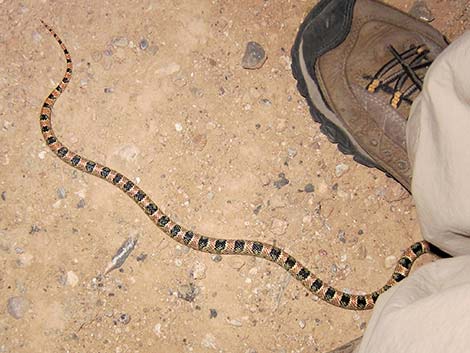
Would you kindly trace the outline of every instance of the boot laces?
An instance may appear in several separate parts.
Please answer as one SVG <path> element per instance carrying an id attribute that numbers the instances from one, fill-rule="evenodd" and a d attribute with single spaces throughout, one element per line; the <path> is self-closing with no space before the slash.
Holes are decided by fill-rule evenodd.
<path id="1" fill-rule="evenodd" d="M 390 101 L 390 105 L 397 110 L 402 102 L 411 105 L 413 101 L 412 96 L 415 92 L 422 90 L 424 76 L 432 61 L 428 56 L 430 51 L 425 45 L 413 46 L 400 54 L 391 44 L 388 48 L 391 53 L 393 58 L 383 65 L 374 76 L 363 77 L 370 80 L 366 88 L 369 92 L 374 93 L 380 90 L 392 95 Z"/>

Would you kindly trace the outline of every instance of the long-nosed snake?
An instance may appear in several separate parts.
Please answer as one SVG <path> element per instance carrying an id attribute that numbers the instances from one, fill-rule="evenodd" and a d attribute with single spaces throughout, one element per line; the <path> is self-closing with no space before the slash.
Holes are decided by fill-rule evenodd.
<path id="1" fill-rule="evenodd" d="M 146 193 L 125 176 L 103 165 L 85 158 L 70 150 L 59 141 L 52 128 L 51 118 L 53 105 L 59 96 L 64 92 L 72 76 L 72 63 L 71 56 L 63 42 L 50 26 L 40 20 L 54 37 L 63 50 L 67 64 L 66 72 L 60 84 L 52 91 L 43 104 L 40 116 L 40 124 L 42 133 L 47 145 L 60 159 L 77 169 L 103 179 L 116 186 L 134 200 L 137 204 L 158 227 L 172 239 L 192 249 L 208 253 L 226 255 L 246 255 L 260 257 L 278 264 L 304 285 L 311 292 L 326 302 L 341 308 L 355 310 L 363 310 L 372 309 L 379 295 L 408 276 L 413 263 L 419 256 L 430 251 L 429 244 L 425 241 L 417 242 L 407 249 L 399 260 L 389 281 L 381 288 L 371 293 L 362 295 L 345 293 L 326 284 L 312 272 L 281 248 L 263 242 L 239 239 L 235 240 L 213 238 L 198 234 L 179 225 L 162 212 Z"/>

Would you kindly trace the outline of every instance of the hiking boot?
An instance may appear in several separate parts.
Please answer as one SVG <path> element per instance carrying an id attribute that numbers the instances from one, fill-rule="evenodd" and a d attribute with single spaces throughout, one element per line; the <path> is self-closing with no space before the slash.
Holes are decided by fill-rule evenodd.
<path id="1" fill-rule="evenodd" d="M 442 35 L 429 25 L 394 8 L 374 0 L 321 0 L 311 11 L 301 25 L 292 50 L 292 68 L 300 93 L 307 99 L 313 119 L 321 124 L 321 130 L 344 154 L 352 154 L 356 161 L 370 167 L 376 167 L 394 178 L 410 191 L 412 172 L 406 149 L 406 123 L 412 101 L 420 91 L 425 73 L 434 59 L 448 44 Z"/>

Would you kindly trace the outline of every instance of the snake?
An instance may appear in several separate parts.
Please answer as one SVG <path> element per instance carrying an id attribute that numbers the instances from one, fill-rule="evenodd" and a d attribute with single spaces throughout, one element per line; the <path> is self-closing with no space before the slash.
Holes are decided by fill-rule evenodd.
<path id="1" fill-rule="evenodd" d="M 42 106 L 39 118 L 41 131 L 46 144 L 57 157 L 69 165 L 76 169 L 104 180 L 121 190 L 139 206 L 156 226 L 170 238 L 183 245 L 192 249 L 206 253 L 224 255 L 243 255 L 262 258 L 280 266 L 297 280 L 309 291 L 325 302 L 340 308 L 352 310 L 368 310 L 373 308 L 379 296 L 390 288 L 406 278 L 409 274 L 413 264 L 421 255 L 430 252 L 430 244 L 424 240 L 414 243 L 403 252 L 397 263 L 393 273 L 385 285 L 375 291 L 364 294 L 359 294 L 338 290 L 322 280 L 300 262 L 283 249 L 274 245 L 259 241 L 243 239 L 229 239 L 209 237 L 186 228 L 173 220 L 137 185 L 124 175 L 104 165 L 86 158 L 65 146 L 57 137 L 52 127 L 52 109 L 59 96 L 63 93 L 71 80 L 73 67 L 71 55 L 63 42 L 51 26 L 40 20 L 61 47 L 66 61 L 66 70 L 61 82 L 56 86 L 45 100 Z"/>

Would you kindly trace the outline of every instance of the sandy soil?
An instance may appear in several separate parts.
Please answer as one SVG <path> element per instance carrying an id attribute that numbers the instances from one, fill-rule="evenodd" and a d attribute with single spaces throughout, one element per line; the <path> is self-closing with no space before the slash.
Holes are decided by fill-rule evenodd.
<path id="1" fill-rule="evenodd" d="M 395 182 L 377 171 L 358 165 L 331 145 L 314 124 L 291 76 L 289 52 L 299 24 L 314 2 L 308 1 L 117 1 L 109 2 L 31 1 L 0 1 L 0 176 L 0 352 L 240 352 L 244 353 L 324 352 L 362 334 L 371 313 L 340 310 L 318 301 L 276 265 L 254 258 L 212 256 L 186 249 L 167 239 L 123 193 L 104 182 L 76 171 L 59 161 L 44 144 L 38 126 L 38 115 L 43 99 L 63 76 L 64 60 L 60 49 L 39 22 L 40 17 L 52 25 L 68 46 L 75 63 L 74 77 L 68 90 L 56 104 L 54 126 L 62 141 L 81 154 L 119 170 L 138 183 L 167 212 L 183 224 L 200 232 L 230 238 L 242 237 L 276 243 L 285 248 L 337 287 L 371 290 L 381 286 L 391 273 L 385 262 L 421 237 L 411 197 Z M 433 24 L 452 39 L 466 28 L 470 16 L 464 1 L 427 1 L 436 19 Z M 97 278 L 121 244 L 132 234 L 139 236 L 138 246 L 121 269 L 112 272 L 100 282 Z M 261 69 L 249 72 L 239 65 L 246 44 L 253 39 L 264 46 L 269 59 Z M 6 303 L 14 297 L 20 298 L 18 320 L 8 312 Z M 413 1 L 397 0 L 388 2 L 407 11 Z M 279 188 L 273 183 L 286 178 L 290 183 Z M 142 38 L 150 43 L 144 51 L 139 46 Z M 314 185 L 314 192 L 303 191 L 308 183 Z"/>

